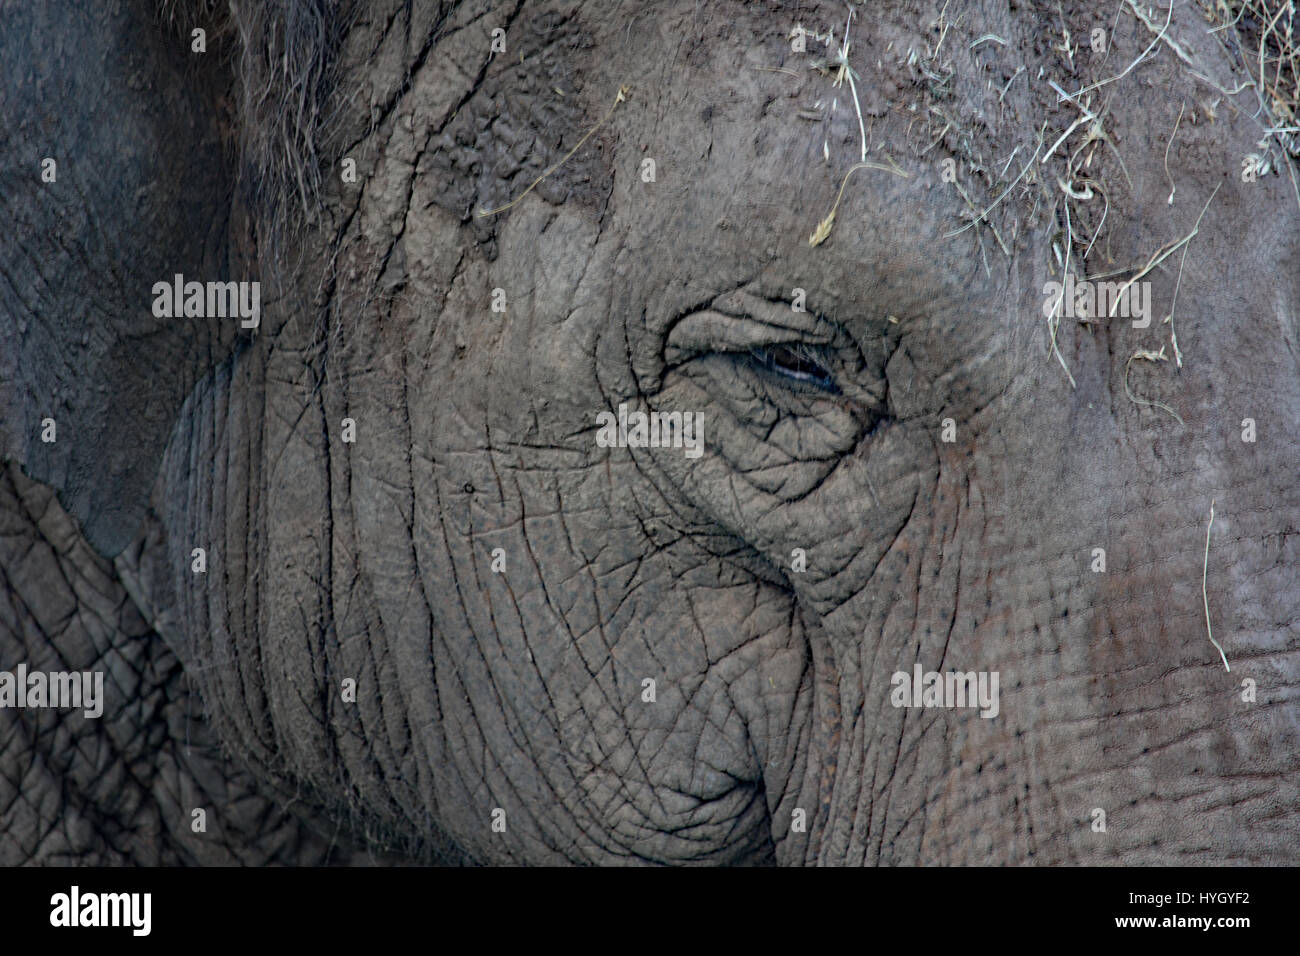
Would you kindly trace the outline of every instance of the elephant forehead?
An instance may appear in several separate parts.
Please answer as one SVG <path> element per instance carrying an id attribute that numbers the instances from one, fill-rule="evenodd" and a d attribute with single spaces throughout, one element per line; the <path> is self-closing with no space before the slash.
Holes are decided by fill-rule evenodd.
<path id="1" fill-rule="evenodd" d="M 1000 284 L 981 269 L 971 234 L 953 243 L 942 236 L 961 225 L 961 213 L 969 208 L 957 189 L 938 187 L 938 155 L 916 156 L 930 126 L 902 98 L 883 106 L 877 87 L 905 83 L 898 61 L 904 49 L 884 53 L 880 35 L 891 32 L 881 21 L 853 25 L 864 49 L 849 55 L 861 72 L 859 106 L 847 84 L 836 85 L 833 72 L 813 68 L 829 53 L 817 43 L 806 53 L 792 53 L 784 28 L 743 20 L 711 43 L 709 59 L 683 54 L 681 67 L 658 82 L 637 85 L 619 121 L 636 132 L 619 138 L 613 231 L 623 246 L 618 273 L 647 302 L 646 325 L 658 329 L 696 301 L 762 275 L 769 294 L 788 301 L 796 286 L 809 291 L 821 311 L 858 312 L 868 305 L 897 313 L 977 285 L 993 290 Z M 829 220 L 827 237 L 810 241 Z M 870 52 L 878 43 L 885 60 L 880 61 Z M 1009 127 L 1002 140 L 1016 142 Z"/>

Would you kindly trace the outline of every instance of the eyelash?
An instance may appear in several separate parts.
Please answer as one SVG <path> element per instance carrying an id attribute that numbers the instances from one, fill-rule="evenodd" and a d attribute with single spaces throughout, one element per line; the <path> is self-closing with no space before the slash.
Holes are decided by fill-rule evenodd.
<path id="1" fill-rule="evenodd" d="M 778 376 L 785 380 L 832 394 L 840 395 L 840 390 L 820 350 L 800 344 L 757 347 L 751 350 L 748 357 L 751 365 L 768 374 Z"/>

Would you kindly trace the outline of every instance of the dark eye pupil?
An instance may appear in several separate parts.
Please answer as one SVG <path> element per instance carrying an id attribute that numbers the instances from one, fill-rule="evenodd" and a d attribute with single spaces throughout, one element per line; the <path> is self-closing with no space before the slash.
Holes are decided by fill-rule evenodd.
<path id="1" fill-rule="evenodd" d="M 753 350 L 754 360 L 768 370 L 791 379 L 812 384 L 828 391 L 837 392 L 834 380 L 828 369 L 809 351 L 803 348 L 783 345 L 776 345 Z"/>

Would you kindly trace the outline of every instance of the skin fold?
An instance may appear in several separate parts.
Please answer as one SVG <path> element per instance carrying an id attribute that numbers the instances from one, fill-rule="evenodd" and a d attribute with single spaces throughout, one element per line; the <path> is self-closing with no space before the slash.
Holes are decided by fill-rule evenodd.
<path id="1" fill-rule="evenodd" d="M 1241 171 L 1268 123 L 1253 89 L 1229 97 L 1202 79 L 1126 7 L 900 3 L 855 6 L 847 56 L 855 86 L 833 84 L 848 9 L 842 4 L 397 3 L 326 7 L 282 0 L 255 11 L 135 4 L 70 23 L 49 12 L 4 11 L 31 41 L 0 25 L 7 75 L 5 159 L 28 170 L 57 152 L 59 182 L 23 184 L 3 199 L 16 225 L 0 242 L 0 520 L 0 658 L 108 670 L 105 716 L 0 709 L 0 862 L 648 864 L 1296 864 L 1300 845 L 1300 584 L 1300 201 L 1291 158 L 1249 183 Z M 1064 273 L 1123 281 L 1195 230 L 1146 274 L 1152 317 L 1044 317 L 1045 287 Z M 153 317 L 149 287 L 173 276 L 261 281 L 261 320 Z M 893 675 L 921 671 L 997 672 L 998 711 L 895 706 Z M 600 445 L 597 415 L 619 410 L 699 415 L 704 450 Z M 1250 79 L 1193 5 L 1177 7 L 1165 35 L 1222 87 Z M 35 44 L 55 32 L 101 48 L 113 65 L 101 83 L 120 118 L 85 103 L 86 65 L 37 61 Z M 1150 45 L 1147 59 L 1081 101 L 1101 125 L 1058 96 L 1121 74 Z M 836 37 L 792 49 L 793 26 Z M 207 54 L 187 49 L 195 25 L 210 32 Z M 56 444 L 38 439 L 47 414 L 60 421 Z M 34 95 L 61 106 L 40 123 Z M 808 241 L 834 208 L 829 237 Z"/>

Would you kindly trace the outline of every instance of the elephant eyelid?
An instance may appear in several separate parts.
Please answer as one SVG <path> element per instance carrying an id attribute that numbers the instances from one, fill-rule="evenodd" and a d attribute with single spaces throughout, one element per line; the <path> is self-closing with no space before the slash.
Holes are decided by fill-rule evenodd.
<path id="1" fill-rule="evenodd" d="M 709 353 L 746 353 L 751 350 L 786 345 L 793 347 L 801 345 L 819 346 L 832 344 L 836 337 L 836 330 L 829 322 L 811 314 L 795 314 L 791 317 L 775 309 L 765 309 L 762 316 L 739 310 L 725 311 L 715 308 L 706 308 L 689 313 L 673 325 L 664 344 L 665 359 L 671 364 Z"/>
<path id="2" fill-rule="evenodd" d="M 830 394 L 840 394 L 840 390 L 829 367 L 829 363 L 819 349 L 796 343 L 787 345 L 779 344 L 751 348 L 747 356 L 750 363 L 767 373 L 804 386 L 810 386 Z"/>

